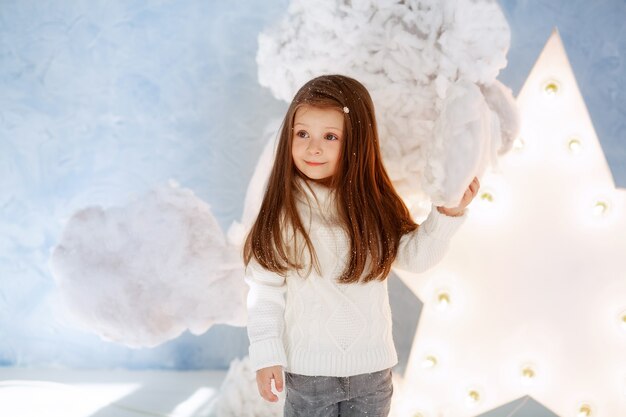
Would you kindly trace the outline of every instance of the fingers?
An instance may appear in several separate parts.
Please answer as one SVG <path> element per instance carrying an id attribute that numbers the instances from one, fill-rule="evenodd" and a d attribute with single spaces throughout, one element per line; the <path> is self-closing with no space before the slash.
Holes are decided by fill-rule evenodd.
<path id="1" fill-rule="evenodd" d="M 274 376 L 275 381 L 275 385 L 278 392 L 282 392 L 283 388 L 283 373 L 280 371 L 278 371 Z"/>
<path id="2" fill-rule="evenodd" d="M 278 387 L 278 382 L 276 376 L 280 372 L 257 372 L 257 384 L 259 392 L 263 399 L 270 402 L 278 402 L 278 396 L 273 393 L 271 389 L 271 382 L 274 378 L 278 391 L 282 391 L 282 373 L 280 373 L 280 390 Z"/>
<path id="3" fill-rule="evenodd" d="M 470 183 L 470 188 L 474 187 L 473 188 L 473 191 L 478 189 L 480 186 L 480 185 L 479 181 L 477 177 L 474 177 L 474 178 L 471 184 Z"/>
<path id="4" fill-rule="evenodd" d="M 278 401 L 278 397 L 271 391 L 271 379 L 269 376 L 263 378 L 258 382 L 259 392 L 263 399 L 270 402 L 274 402 Z"/>
<path id="5" fill-rule="evenodd" d="M 477 177 L 474 177 L 474 178 L 466 190 L 462 198 L 462 203 L 469 204 L 469 203 L 476 195 L 480 186 L 480 185 L 479 181 Z"/>
<path id="6" fill-rule="evenodd" d="M 469 191 L 471 191 L 471 193 L 475 195 L 480 187 L 480 184 L 477 177 L 474 177 L 473 181 L 470 184 L 468 188 Z"/>

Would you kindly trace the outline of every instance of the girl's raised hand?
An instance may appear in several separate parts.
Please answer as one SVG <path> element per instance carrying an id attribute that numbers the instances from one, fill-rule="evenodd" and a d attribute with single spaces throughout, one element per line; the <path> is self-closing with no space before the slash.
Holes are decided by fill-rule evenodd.
<path id="1" fill-rule="evenodd" d="M 451 208 L 444 207 L 440 206 L 437 207 L 437 210 L 442 213 L 449 216 L 459 216 L 463 214 L 465 208 L 473 199 L 476 195 L 480 186 L 477 176 L 473 180 L 470 184 L 464 194 L 458 206 Z"/>
<path id="2" fill-rule="evenodd" d="M 282 392 L 283 388 L 283 375 L 282 366 L 278 365 L 260 369 L 256 371 L 256 377 L 258 389 L 261 396 L 266 400 L 272 402 L 278 402 L 278 396 L 273 393 L 271 387 L 271 380 L 274 379 L 276 388 L 278 392 Z"/>

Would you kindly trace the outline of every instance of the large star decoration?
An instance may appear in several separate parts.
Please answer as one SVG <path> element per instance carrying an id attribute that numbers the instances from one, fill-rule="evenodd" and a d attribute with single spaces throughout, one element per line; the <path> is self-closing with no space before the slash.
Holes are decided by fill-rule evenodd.
<path id="1" fill-rule="evenodd" d="M 521 118 L 521 131 L 513 151 L 500 160 L 498 172 L 488 172 L 482 179 L 478 196 L 472 203 L 468 220 L 453 238 L 447 255 L 436 267 L 421 275 L 396 271 L 405 284 L 425 303 L 404 375 L 396 388 L 392 414 L 397 416 L 444 417 L 473 416 L 527 395 L 562 417 L 609 417 L 626 416 L 626 201 L 626 191 L 616 188 L 556 29 L 546 44 L 517 99 Z"/>

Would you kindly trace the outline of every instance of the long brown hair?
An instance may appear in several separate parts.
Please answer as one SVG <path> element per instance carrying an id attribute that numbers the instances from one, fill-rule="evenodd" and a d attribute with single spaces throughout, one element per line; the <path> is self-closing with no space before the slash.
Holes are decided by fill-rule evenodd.
<path id="1" fill-rule="evenodd" d="M 243 249 L 244 265 L 248 265 L 253 255 L 262 267 L 283 276 L 290 270 L 301 270 L 303 265 L 285 240 L 284 228 L 290 228 L 297 235 L 296 230 L 303 237 L 309 252 L 310 266 L 314 265 L 318 275 L 320 270 L 314 248 L 297 212 L 294 192 L 300 188 L 295 178 L 304 176 L 295 166 L 292 156 L 293 125 L 296 110 L 303 105 L 344 110 L 344 124 L 343 143 L 335 174 L 324 182 L 336 196 L 337 211 L 338 217 L 350 241 L 350 260 L 338 280 L 343 283 L 368 282 L 375 279 L 384 280 L 388 275 L 396 255 L 400 239 L 405 234 L 419 227 L 412 219 L 406 206 L 395 190 L 383 165 L 380 150 L 373 102 L 366 88 L 355 79 L 341 75 L 324 75 L 312 79 L 299 89 L 289 107 L 282 124 L 275 159 L 258 216 L 246 238 Z M 363 279 L 362 277 L 367 261 L 371 266 Z"/>

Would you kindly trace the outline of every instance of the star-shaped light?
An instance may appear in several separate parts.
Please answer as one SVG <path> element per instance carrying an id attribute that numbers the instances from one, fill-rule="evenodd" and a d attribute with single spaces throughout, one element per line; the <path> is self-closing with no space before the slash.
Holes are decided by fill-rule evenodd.
<path id="1" fill-rule="evenodd" d="M 396 416 L 445 417 L 473 416 L 527 395 L 562 417 L 607 417 L 626 416 L 626 203 L 626 191 L 616 188 L 556 29 L 548 41 L 517 98 L 522 125 L 514 150 L 500 160 L 499 172 L 488 172 L 481 180 L 481 189 L 472 204 L 468 220 L 452 239 L 449 252 L 437 266 L 424 274 L 414 275 L 396 271 L 401 278 L 423 302 L 424 306 L 404 377 L 398 383 L 392 411 Z"/>

